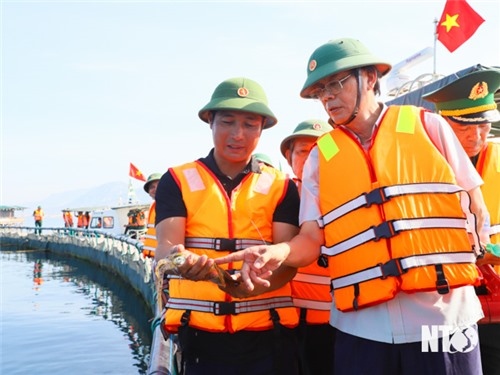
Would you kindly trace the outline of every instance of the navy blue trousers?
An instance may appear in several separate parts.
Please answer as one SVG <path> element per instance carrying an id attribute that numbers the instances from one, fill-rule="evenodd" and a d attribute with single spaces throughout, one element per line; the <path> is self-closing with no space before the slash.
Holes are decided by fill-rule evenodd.
<path id="1" fill-rule="evenodd" d="M 476 338 L 472 350 L 463 352 L 454 350 L 449 351 L 423 352 L 421 342 L 402 344 L 390 344 L 378 342 L 361 338 L 337 331 L 336 335 L 334 369 L 336 375 L 363 375 L 420 375 L 424 374 L 435 375 L 481 375 L 482 371 L 479 345 L 477 339 L 477 325 L 469 328 L 475 330 Z M 438 347 L 442 349 L 442 339 L 438 339 Z"/>

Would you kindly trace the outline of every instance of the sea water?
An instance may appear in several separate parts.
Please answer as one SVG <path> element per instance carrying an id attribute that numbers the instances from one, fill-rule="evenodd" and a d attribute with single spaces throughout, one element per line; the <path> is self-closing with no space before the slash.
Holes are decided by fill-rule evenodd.
<path id="1" fill-rule="evenodd" d="M 49 375 L 88 374 L 146 374 L 151 342 L 151 332 L 149 320 L 152 316 L 144 301 L 127 283 L 105 270 L 85 261 L 48 252 L 32 251 L 10 251 L 4 248 L 0 252 L 0 375 L 27 374 Z"/>

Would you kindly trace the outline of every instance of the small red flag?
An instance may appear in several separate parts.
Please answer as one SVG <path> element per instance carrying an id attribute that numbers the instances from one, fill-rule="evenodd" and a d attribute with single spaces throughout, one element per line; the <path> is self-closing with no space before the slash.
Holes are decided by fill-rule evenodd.
<path id="1" fill-rule="evenodd" d="M 470 38 L 484 21 L 484 19 L 464 0 L 447 0 L 436 30 L 438 35 L 437 39 L 451 52 L 453 52 Z"/>
<path id="2" fill-rule="evenodd" d="M 146 181 L 146 179 L 142 172 L 136 167 L 131 163 L 130 162 L 129 176 L 142 181 Z"/>

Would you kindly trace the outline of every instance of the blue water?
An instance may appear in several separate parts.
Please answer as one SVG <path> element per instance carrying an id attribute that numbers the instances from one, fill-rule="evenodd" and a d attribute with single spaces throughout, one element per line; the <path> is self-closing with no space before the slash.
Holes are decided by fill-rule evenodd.
<path id="1" fill-rule="evenodd" d="M 32 251 L 8 251 L 0 249 L 0 313 L 1 317 L 0 332 L 0 373 L 4 375 L 25 374 L 49 375 L 88 374 L 146 374 L 151 341 L 149 320 L 152 315 L 141 298 L 125 283 L 105 270 L 83 261 L 46 252 Z"/>

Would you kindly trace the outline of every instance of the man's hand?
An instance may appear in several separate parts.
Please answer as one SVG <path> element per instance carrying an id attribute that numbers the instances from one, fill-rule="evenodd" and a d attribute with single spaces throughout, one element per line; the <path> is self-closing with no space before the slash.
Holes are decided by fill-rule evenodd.
<path id="1" fill-rule="evenodd" d="M 185 249 L 184 245 L 178 243 L 172 251 L 171 254 L 180 254 L 186 259 L 183 263 L 177 267 L 178 275 L 186 279 L 194 281 L 200 281 L 204 280 L 206 281 L 218 277 L 218 273 L 214 268 L 214 259 L 209 258 L 205 255 L 200 256 Z"/>
<path id="2" fill-rule="evenodd" d="M 280 267 L 289 254 L 290 249 L 287 243 L 281 243 L 274 245 L 261 245 L 248 248 L 244 250 L 233 253 L 215 260 L 216 264 L 221 264 L 239 261 L 244 261 L 241 270 L 241 278 L 245 287 L 250 291 L 253 291 L 255 287 L 254 283 L 266 287 L 270 287 L 270 282 L 266 279 L 271 276 L 273 271 Z"/>

